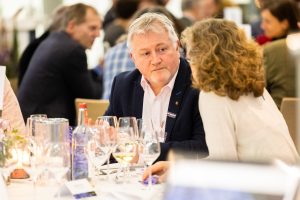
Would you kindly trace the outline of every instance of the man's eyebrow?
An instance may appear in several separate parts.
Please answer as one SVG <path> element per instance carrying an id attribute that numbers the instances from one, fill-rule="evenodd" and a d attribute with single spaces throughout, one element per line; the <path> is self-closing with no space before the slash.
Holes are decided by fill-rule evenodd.
<path id="1" fill-rule="evenodd" d="M 147 51 L 150 49 L 148 48 L 142 48 L 140 49 L 136 50 L 138 51 Z M 165 45 L 168 45 L 164 43 L 160 43 L 154 46 L 157 47 Z"/>

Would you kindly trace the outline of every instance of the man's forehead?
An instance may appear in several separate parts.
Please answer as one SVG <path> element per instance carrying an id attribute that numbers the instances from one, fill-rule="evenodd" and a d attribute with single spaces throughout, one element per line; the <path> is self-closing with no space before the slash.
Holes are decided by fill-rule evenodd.
<path id="1" fill-rule="evenodd" d="M 152 48 L 158 48 L 162 46 L 169 45 L 165 42 L 159 42 L 157 43 L 153 43 L 150 45 L 140 45 L 136 47 L 138 48 L 134 48 L 138 51 L 144 51 L 148 50 Z"/>
<path id="2" fill-rule="evenodd" d="M 150 37 L 151 39 L 160 40 L 167 40 L 164 38 L 169 37 L 168 33 L 165 31 L 145 31 L 147 32 L 136 33 L 132 35 L 131 41 L 133 42 L 138 41 L 136 42 L 141 42 L 138 40 L 144 40 L 145 42 L 149 42 Z M 139 45 L 141 45 L 140 43 Z"/>
<path id="3" fill-rule="evenodd" d="M 133 50 L 138 51 L 143 51 L 155 48 L 158 48 L 162 46 L 171 45 L 171 41 L 168 37 L 167 39 L 162 37 L 158 37 L 154 40 L 146 37 L 140 37 L 139 39 L 135 40 L 132 42 L 132 46 Z"/>

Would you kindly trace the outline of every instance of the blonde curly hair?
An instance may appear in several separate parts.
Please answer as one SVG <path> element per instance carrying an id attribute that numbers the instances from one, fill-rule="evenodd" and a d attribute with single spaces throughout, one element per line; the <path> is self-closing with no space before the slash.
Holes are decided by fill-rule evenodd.
<path id="1" fill-rule="evenodd" d="M 191 65 L 193 73 L 193 85 L 194 87 L 207 92 L 212 91 L 218 95 L 223 96 L 227 96 L 234 100 L 238 100 L 241 95 L 246 95 L 251 92 L 256 98 L 263 94 L 265 84 L 264 81 L 264 73 L 261 49 L 255 42 L 247 38 L 243 30 L 239 29 L 234 22 L 221 19 L 208 19 L 196 23 L 191 27 L 187 28 L 182 34 L 182 43 L 187 49 L 187 57 Z"/>

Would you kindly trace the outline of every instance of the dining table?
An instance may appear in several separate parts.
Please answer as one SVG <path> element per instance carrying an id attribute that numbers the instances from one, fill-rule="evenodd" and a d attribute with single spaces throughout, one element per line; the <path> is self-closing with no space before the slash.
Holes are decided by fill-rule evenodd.
<path id="1" fill-rule="evenodd" d="M 91 180 L 89 182 L 98 196 L 86 199 L 124 200 L 138 200 L 163 199 L 165 184 L 155 184 L 150 187 L 144 184 L 141 180 L 143 169 L 144 168 L 138 167 L 131 168 L 131 169 L 127 179 L 123 182 L 117 179 L 117 173 L 114 173 L 118 170 L 111 169 L 112 173 L 108 177 L 106 173 L 99 173 Z M 67 181 L 60 187 L 56 184 L 52 183 L 56 181 L 47 180 L 39 183 L 34 187 L 33 181 L 30 178 L 26 179 L 12 179 L 8 185 L 5 185 L 3 180 L 0 180 L 0 192 L 1 200 L 33 200 L 37 199 L 50 200 L 54 199 L 69 200 L 75 199 L 65 184 Z M 107 169 L 104 165 L 102 169 Z"/>

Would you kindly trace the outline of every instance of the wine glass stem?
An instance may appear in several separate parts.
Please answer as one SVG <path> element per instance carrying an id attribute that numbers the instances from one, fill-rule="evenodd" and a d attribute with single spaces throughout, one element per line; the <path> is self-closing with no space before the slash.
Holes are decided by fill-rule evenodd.
<path id="1" fill-rule="evenodd" d="M 152 173 L 150 169 L 149 172 L 148 184 L 147 188 L 150 190 L 152 187 Z M 150 165 L 147 165 L 147 169 L 149 166 Z"/>
<path id="2" fill-rule="evenodd" d="M 37 195 L 36 186 L 36 182 L 37 182 L 35 178 L 34 177 L 33 184 L 33 190 L 34 200 L 37 200 Z"/>
<path id="3" fill-rule="evenodd" d="M 58 180 L 58 187 L 57 196 L 57 200 L 60 200 L 61 198 L 61 190 L 62 184 L 62 180 Z"/>
<path id="4" fill-rule="evenodd" d="M 130 167 L 130 163 L 128 163 L 125 165 L 124 176 L 125 183 L 129 183 L 129 179 Z"/>
<path id="5" fill-rule="evenodd" d="M 110 152 L 107 160 L 107 180 L 110 180 L 110 157 L 111 153 Z"/>

